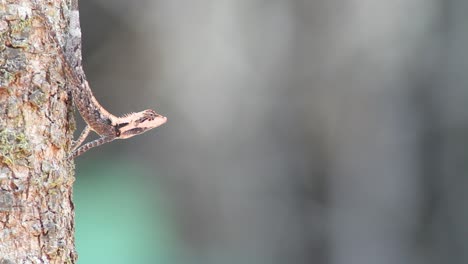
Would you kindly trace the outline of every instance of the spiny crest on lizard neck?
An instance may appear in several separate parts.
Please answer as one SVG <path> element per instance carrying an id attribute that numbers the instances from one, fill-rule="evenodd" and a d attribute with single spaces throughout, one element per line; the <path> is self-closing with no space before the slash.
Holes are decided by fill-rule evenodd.
<path id="1" fill-rule="evenodd" d="M 132 137 L 143 133 L 159 126 L 167 122 L 167 118 L 155 112 L 154 110 L 149 109 L 140 112 L 127 114 L 117 119 L 116 126 L 116 138 L 120 139 L 124 139 Z"/>

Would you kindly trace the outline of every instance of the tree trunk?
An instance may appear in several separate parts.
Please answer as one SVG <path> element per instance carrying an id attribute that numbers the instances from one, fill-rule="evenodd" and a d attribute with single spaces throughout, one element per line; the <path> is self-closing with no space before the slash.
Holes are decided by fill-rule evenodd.
<path id="1" fill-rule="evenodd" d="M 72 200 L 73 162 L 67 159 L 74 128 L 74 121 L 70 101 L 66 89 L 66 82 L 57 51 L 61 47 L 53 40 L 40 13 L 45 14 L 59 39 L 63 39 L 68 24 L 69 8 L 62 0 L 49 1 L 45 4 L 34 5 L 32 0 L 0 0 L 0 231 L 0 263 L 75 263 L 77 258 L 74 246 L 74 208 Z"/>

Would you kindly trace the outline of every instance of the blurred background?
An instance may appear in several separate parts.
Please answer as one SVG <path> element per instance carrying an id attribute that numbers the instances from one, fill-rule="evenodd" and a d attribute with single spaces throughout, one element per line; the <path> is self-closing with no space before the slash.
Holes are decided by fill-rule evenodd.
<path id="1" fill-rule="evenodd" d="M 151 108 L 168 117 L 168 123 L 153 131 L 125 141 L 116 141 L 93 150 L 78 158 L 75 193 L 77 244 L 80 263 L 193 264 L 284 264 L 396 264 L 468 263 L 468 86 L 468 0 L 330 0 L 326 1 L 296 0 L 149 1 L 80 0 L 85 69 L 96 96 L 111 113 L 119 114 Z"/>

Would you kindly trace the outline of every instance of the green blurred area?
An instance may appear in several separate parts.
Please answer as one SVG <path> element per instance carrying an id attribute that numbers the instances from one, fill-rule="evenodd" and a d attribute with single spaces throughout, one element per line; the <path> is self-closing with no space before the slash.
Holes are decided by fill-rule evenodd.
<path id="1" fill-rule="evenodd" d="M 79 256 L 79 264 L 101 264 L 110 263 L 117 264 L 176 263 L 176 257 L 179 246 L 175 235 L 169 212 L 163 201 L 163 193 L 155 182 L 157 175 L 144 170 L 139 166 L 113 162 L 95 163 L 78 162 L 76 172 L 76 181 L 74 191 L 74 198 L 76 218 L 76 246 Z"/>

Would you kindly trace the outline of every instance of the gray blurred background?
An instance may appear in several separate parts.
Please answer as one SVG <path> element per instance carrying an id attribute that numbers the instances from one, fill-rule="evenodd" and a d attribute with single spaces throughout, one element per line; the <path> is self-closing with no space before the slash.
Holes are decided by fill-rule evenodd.
<path id="1" fill-rule="evenodd" d="M 99 263 L 302 264 L 399 264 L 468 263 L 468 34 L 468 0 L 349 0 L 345 1 L 281 0 L 164 1 L 80 0 L 85 69 L 96 96 L 111 113 L 119 114 L 151 108 L 168 117 L 168 124 L 140 136 L 94 149 L 78 159 L 75 195 L 77 222 L 77 244 L 81 264 Z"/>

